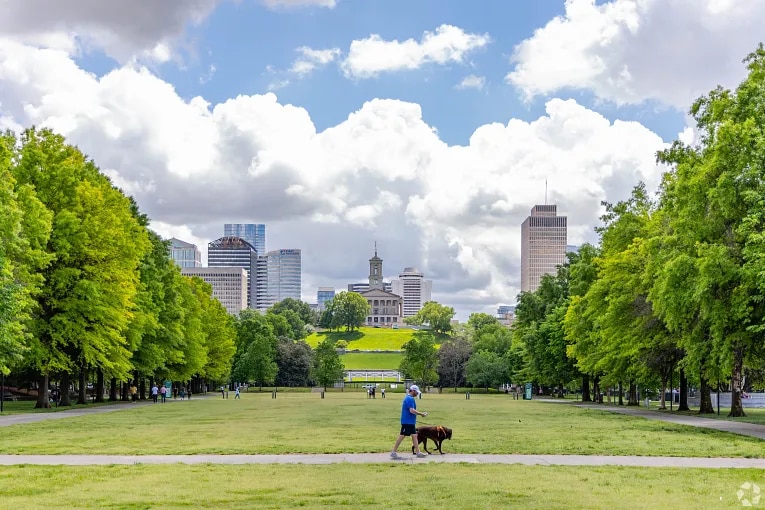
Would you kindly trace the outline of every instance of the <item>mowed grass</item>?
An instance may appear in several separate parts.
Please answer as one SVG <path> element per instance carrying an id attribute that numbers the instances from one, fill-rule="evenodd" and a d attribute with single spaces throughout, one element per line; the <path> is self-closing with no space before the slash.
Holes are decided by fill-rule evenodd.
<path id="1" fill-rule="evenodd" d="M 348 353 L 340 356 L 342 362 L 346 370 L 359 369 L 374 369 L 372 370 L 383 369 L 398 370 L 400 363 L 403 358 L 403 354 L 391 353 Z"/>
<path id="2" fill-rule="evenodd" d="M 417 330 L 406 328 L 398 329 L 362 327 L 358 330 L 351 332 L 346 332 L 343 330 L 330 332 L 326 331 L 320 332 L 315 332 L 308 336 L 306 340 L 309 345 L 314 348 L 326 338 L 330 338 L 336 341 L 345 340 L 348 344 L 347 349 L 352 350 L 356 349 L 361 350 L 401 350 L 403 345 L 411 339 Z"/>
<path id="3" fill-rule="evenodd" d="M 297 465 L 237 465 L 33 466 L 0 467 L 3 494 L 0 503 L 1 509 L 90 509 L 113 508 L 142 509 L 156 508 L 171 509 L 333 508 L 438 509 L 513 508 L 535 509 L 692 508 L 742 508 L 737 493 L 742 484 L 750 481 L 765 487 L 765 471 L 753 469 L 690 469 L 615 467 L 583 467 L 449 464 L 405 464 L 392 462 L 384 464 L 359 465 L 343 464 L 319 466 Z"/>
<path id="4" fill-rule="evenodd" d="M 214 398 L 174 401 L 164 404 L 122 404 L 127 410 L 3 427 L 0 453 L 7 454 L 218 454 L 353 453 L 389 451 L 398 432 L 402 394 L 389 392 L 387 399 L 370 399 L 362 392 L 328 392 L 322 400 L 319 393 L 280 393 L 273 400 L 270 393 L 244 393 L 241 400 Z M 474 395 L 467 401 L 462 394 L 425 394 L 417 407 L 430 413 L 422 422 L 453 427 L 453 439 L 444 443 L 444 451 L 454 453 L 519 454 L 651 455 L 715 457 L 765 457 L 765 441 L 722 432 L 678 425 L 561 404 L 516 400 L 504 395 Z"/>

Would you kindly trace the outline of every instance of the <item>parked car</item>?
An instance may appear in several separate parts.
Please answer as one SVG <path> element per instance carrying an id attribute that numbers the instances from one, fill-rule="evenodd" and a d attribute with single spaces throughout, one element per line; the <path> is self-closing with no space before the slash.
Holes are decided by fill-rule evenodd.
<path id="1" fill-rule="evenodd" d="M 18 400 L 17 396 L 7 391 L 2 392 L 2 397 L 4 401 L 14 401 Z"/>

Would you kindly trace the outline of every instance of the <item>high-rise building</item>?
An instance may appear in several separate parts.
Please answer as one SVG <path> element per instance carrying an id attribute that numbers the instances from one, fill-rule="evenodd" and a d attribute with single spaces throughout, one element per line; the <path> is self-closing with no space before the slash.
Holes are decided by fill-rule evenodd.
<path id="1" fill-rule="evenodd" d="M 199 277 L 212 286 L 212 297 L 219 300 L 229 313 L 233 315 L 238 315 L 243 309 L 247 308 L 247 291 L 248 287 L 247 276 L 247 272 L 244 268 L 238 267 L 187 267 L 181 269 L 181 273 L 186 276 L 195 276 Z"/>
<path id="2" fill-rule="evenodd" d="M 556 274 L 558 266 L 564 264 L 566 259 L 567 233 L 567 216 L 557 216 L 557 205 L 536 205 L 531 209 L 531 213 L 522 224 L 521 255 L 521 291 L 534 292 L 539 286 L 542 276 L 546 274 Z"/>
<path id="3" fill-rule="evenodd" d="M 256 294 L 254 272 L 256 268 L 258 258 L 255 248 L 249 243 L 240 237 L 232 236 L 220 238 L 208 244 L 208 267 L 238 267 L 247 270 L 247 306 L 251 308 L 255 307 L 254 297 Z"/>
<path id="4" fill-rule="evenodd" d="M 258 303 L 258 307 L 264 306 L 266 308 L 287 298 L 292 298 L 297 300 L 301 300 L 301 276 L 302 270 L 301 249 L 280 249 L 268 252 L 267 257 L 267 303 Z"/>
<path id="5" fill-rule="evenodd" d="M 266 224 L 260 224 L 229 223 L 231 224 L 224 224 L 224 236 L 229 237 L 233 236 L 242 238 L 253 246 L 256 250 L 259 256 L 266 256 Z"/>
<path id="6" fill-rule="evenodd" d="M 174 238 L 170 238 L 170 255 L 173 260 L 179 267 L 184 268 L 202 267 L 201 257 L 201 253 L 197 246 L 193 244 Z"/>
<path id="7" fill-rule="evenodd" d="M 392 281 L 392 293 L 402 297 L 403 299 L 403 317 L 410 317 L 416 315 L 426 302 L 431 301 L 432 280 L 425 280 L 423 273 L 416 269 L 411 267 L 407 267 L 399 274 L 399 278 Z"/>
<path id="8" fill-rule="evenodd" d="M 319 287 L 317 293 L 317 307 L 318 311 L 323 311 L 326 307 L 326 303 L 334 298 L 335 294 L 335 290 L 334 287 Z"/>

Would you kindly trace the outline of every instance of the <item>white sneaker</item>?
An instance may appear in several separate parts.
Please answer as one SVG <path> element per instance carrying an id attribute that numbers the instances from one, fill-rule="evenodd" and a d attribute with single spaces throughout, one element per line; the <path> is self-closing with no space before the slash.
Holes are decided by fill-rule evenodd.
<path id="1" fill-rule="evenodd" d="M 427 454 L 422 452 L 418 452 L 416 455 L 417 458 L 423 458 L 427 457 Z"/>
<path id="2" fill-rule="evenodd" d="M 397 453 L 398 452 L 393 451 L 390 453 L 390 457 L 393 459 L 398 459 L 399 457 Z"/>

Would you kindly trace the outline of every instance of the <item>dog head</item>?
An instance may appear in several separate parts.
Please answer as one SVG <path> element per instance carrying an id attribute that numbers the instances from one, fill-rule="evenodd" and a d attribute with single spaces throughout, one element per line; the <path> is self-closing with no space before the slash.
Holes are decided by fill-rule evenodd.
<path id="1" fill-rule="evenodd" d="M 441 440 L 447 439 L 451 440 L 452 434 L 452 429 L 443 426 L 439 426 L 438 429 L 438 435 Z"/>

